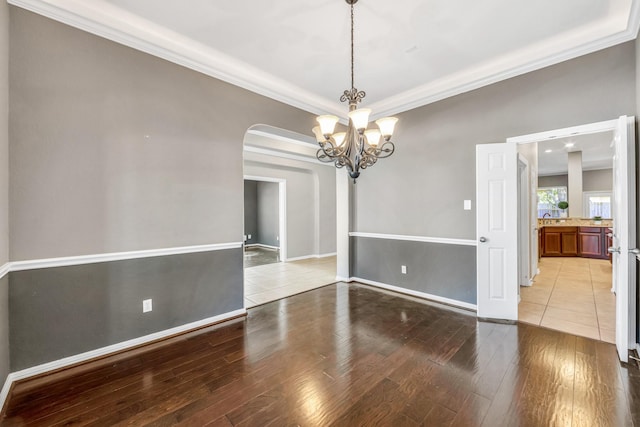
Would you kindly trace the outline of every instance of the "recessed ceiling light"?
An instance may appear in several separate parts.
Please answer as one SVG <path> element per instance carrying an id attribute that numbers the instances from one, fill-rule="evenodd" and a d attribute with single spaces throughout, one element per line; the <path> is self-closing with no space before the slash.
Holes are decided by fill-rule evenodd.
<path id="1" fill-rule="evenodd" d="M 565 146 L 566 148 L 570 148 L 574 147 L 575 144 L 572 142 L 568 142 L 570 143 L 566 143 Z"/>
<path id="2" fill-rule="evenodd" d="M 545 153 L 551 153 L 552 151 L 552 149 L 549 149 L 545 150 Z"/>

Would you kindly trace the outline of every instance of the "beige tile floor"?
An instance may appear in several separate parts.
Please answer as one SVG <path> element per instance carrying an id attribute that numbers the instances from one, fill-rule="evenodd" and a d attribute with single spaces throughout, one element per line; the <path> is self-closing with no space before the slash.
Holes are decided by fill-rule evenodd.
<path id="1" fill-rule="evenodd" d="M 273 301 L 323 286 L 336 282 L 336 256 L 317 259 L 311 259 L 289 262 L 282 262 L 245 268 L 244 273 L 245 295 L 245 307 L 251 307 Z"/>
<path id="2" fill-rule="evenodd" d="M 583 258 L 559 258 L 543 257 L 539 262 L 540 273 L 535 277 L 533 287 L 520 287 L 521 297 L 518 313 L 520 321 L 612 343 L 615 343 L 615 296 L 611 291 L 611 282 L 612 268 L 608 260 L 599 260 Z"/>

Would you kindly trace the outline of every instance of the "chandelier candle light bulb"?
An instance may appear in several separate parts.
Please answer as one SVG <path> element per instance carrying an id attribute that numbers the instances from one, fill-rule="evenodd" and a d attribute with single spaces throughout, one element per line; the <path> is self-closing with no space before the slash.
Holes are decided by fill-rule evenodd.
<path id="1" fill-rule="evenodd" d="M 344 0 L 350 5 L 351 13 L 351 89 L 345 90 L 340 100 L 349 104 L 349 122 L 346 132 L 334 133 L 335 127 L 340 118 L 332 115 L 322 115 L 317 117 L 318 125 L 312 130 L 320 147 L 316 155 L 320 161 L 328 163 L 333 162 L 337 168 L 346 167 L 350 176 L 355 183 L 360 174 L 360 169 L 365 169 L 375 164 L 378 159 L 388 157 L 393 154 L 395 147 L 391 140 L 395 125 L 398 119 L 393 117 L 387 117 L 376 120 L 377 129 L 373 128 L 368 129 L 368 121 L 372 110 L 364 108 L 356 108 L 366 95 L 364 91 L 358 91 L 354 85 L 354 5 L 359 0 Z"/>

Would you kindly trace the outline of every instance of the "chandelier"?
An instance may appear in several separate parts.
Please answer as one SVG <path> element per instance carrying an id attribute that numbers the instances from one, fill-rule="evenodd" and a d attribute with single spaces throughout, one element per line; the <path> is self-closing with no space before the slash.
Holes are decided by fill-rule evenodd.
<path id="1" fill-rule="evenodd" d="M 391 140 L 394 128 L 398 119 L 393 117 L 385 117 L 375 121 L 377 128 L 366 129 L 370 126 L 368 122 L 371 109 L 357 108 L 357 104 L 361 102 L 366 95 L 364 91 L 358 91 L 354 86 L 354 5 L 359 0 L 344 0 L 350 5 L 351 13 L 351 89 L 344 91 L 339 101 L 349 103 L 349 122 L 346 132 L 340 132 L 334 133 L 335 127 L 340 118 L 332 115 L 322 115 L 317 117 L 318 126 L 313 128 L 313 132 L 320 147 L 316 155 L 319 160 L 326 163 L 334 162 L 337 168 L 346 167 L 349 174 L 355 183 L 360 174 L 360 169 L 365 169 L 375 164 L 378 159 L 389 157 L 393 154 L 395 147 Z"/>

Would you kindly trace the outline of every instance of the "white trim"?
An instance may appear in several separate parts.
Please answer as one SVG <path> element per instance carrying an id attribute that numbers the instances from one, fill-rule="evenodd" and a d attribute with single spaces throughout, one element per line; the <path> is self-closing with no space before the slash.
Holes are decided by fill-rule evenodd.
<path id="1" fill-rule="evenodd" d="M 405 288 L 374 281 L 357 277 L 352 277 L 347 281 L 352 282 L 360 282 L 371 286 L 378 287 L 396 292 L 413 296 L 420 298 L 437 302 L 469 310 L 477 311 L 477 305 L 468 303 L 431 294 L 412 290 Z"/>
<path id="2" fill-rule="evenodd" d="M 11 264 L 12 263 L 8 262 L 1 266 L 0 267 L 0 279 L 1 279 L 11 271 Z"/>
<path id="3" fill-rule="evenodd" d="M 181 254 L 204 252 L 230 249 L 241 248 L 243 242 L 232 242 L 228 243 L 203 245 L 144 250 L 123 252 L 86 255 L 44 259 L 39 259 L 20 261 L 14 261 L 9 263 L 9 272 L 46 268 L 86 264 L 153 257 Z"/>
<path id="4" fill-rule="evenodd" d="M 466 239 L 445 238 L 418 236 L 388 234 L 372 233 L 360 232 L 349 232 L 349 237 L 358 237 L 382 239 L 392 240 L 411 241 L 430 243 L 436 243 L 469 246 L 477 246 L 476 240 Z"/>
<path id="5" fill-rule="evenodd" d="M 296 134 L 295 138 L 292 136 L 287 136 L 274 133 L 278 131 L 293 134 L 293 132 L 278 128 L 276 128 L 266 125 L 253 125 L 247 132 L 247 133 L 272 139 L 277 140 L 307 148 L 318 148 L 318 144 L 314 138 L 308 135 Z M 262 129 L 267 126 L 272 129 Z"/>
<path id="6" fill-rule="evenodd" d="M 280 248 L 276 246 L 268 245 L 259 243 L 255 243 L 253 244 L 247 244 L 246 243 L 245 248 L 259 247 L 267 249 L 279 250 Z"/>
<path id="7" fill-rule="evenodd" d="M 308 157 L 301 155 L 293 154 L 269 149 L 250 146 L 244 145 L 244 151 L 247 152 L 264 155 L 287 159 L 292 160 L 300 161 L 310 163 L 320 166 L 327 166 L 334 167 L 334 163 L 327 163 L 321 162 L 315 157 Z"/>
<path id="8" fill-rule="evenodd" d="M 318 259 L 325 258 L 335 256 L 337 256 L 337 252 L 334 252 L 330 253 L 320 254 L 316 255 L 316 258 L 320 258 Z"/>
<path id="9" fill-rule="evenodd" d="M 2 414 L 4 409 L 5 404 L 9 395 L 13 382 L 17 380 L 14 378 L 14 374 L 10 373 L 7 377 L 5 382 L 0 392 L 0 414 Z"/>
<path id="10" fill-rule="evenodd" d="M 132 348 L 147 344 L 179 334 L 186 333 L 194 330 L 223 322 L 241 316 L 246 315 L 246 309 L 243 308 L 219 315 L 140 337 L 104 347 L 29 368 L 9 374 L 0 394 L 0 409 L 2 408 L 8 395 L 12 383 L 21 380 L 52 371 L 78 364 L 97 358 L 108 356 L 112 354 Z"/>
<path id="11" fill-rule="evenodd" d="M 265 177 L 248 175 L 244 175 L 244 180 L 260 181 L 267 182 L 286 183 L 286 179 L 279 178 Z"/>
<path id="12" fill-rule="evenodd" d="M 584 135 L 609 131 L 617 130 L 618 120 L 609 120 L 607 121 L 597 122 L 588 124 L 564 128 L 536 133 L 512 137 L 507 138 L 505 142 L 510 143 L 523 144 L 543 141 L 570 137 L 578 135 Z"/>
<path id="13" fill-rule="evenodd" d="M 334 253 L 316 254 L 303 256 L 299 257 L 291 258 L 286 259 L 286 262 L 297 261 L 309 259 L 317 259 L 329 257 L 334 256 L 336 256 L 337 252 L 332 252 Z"/>

